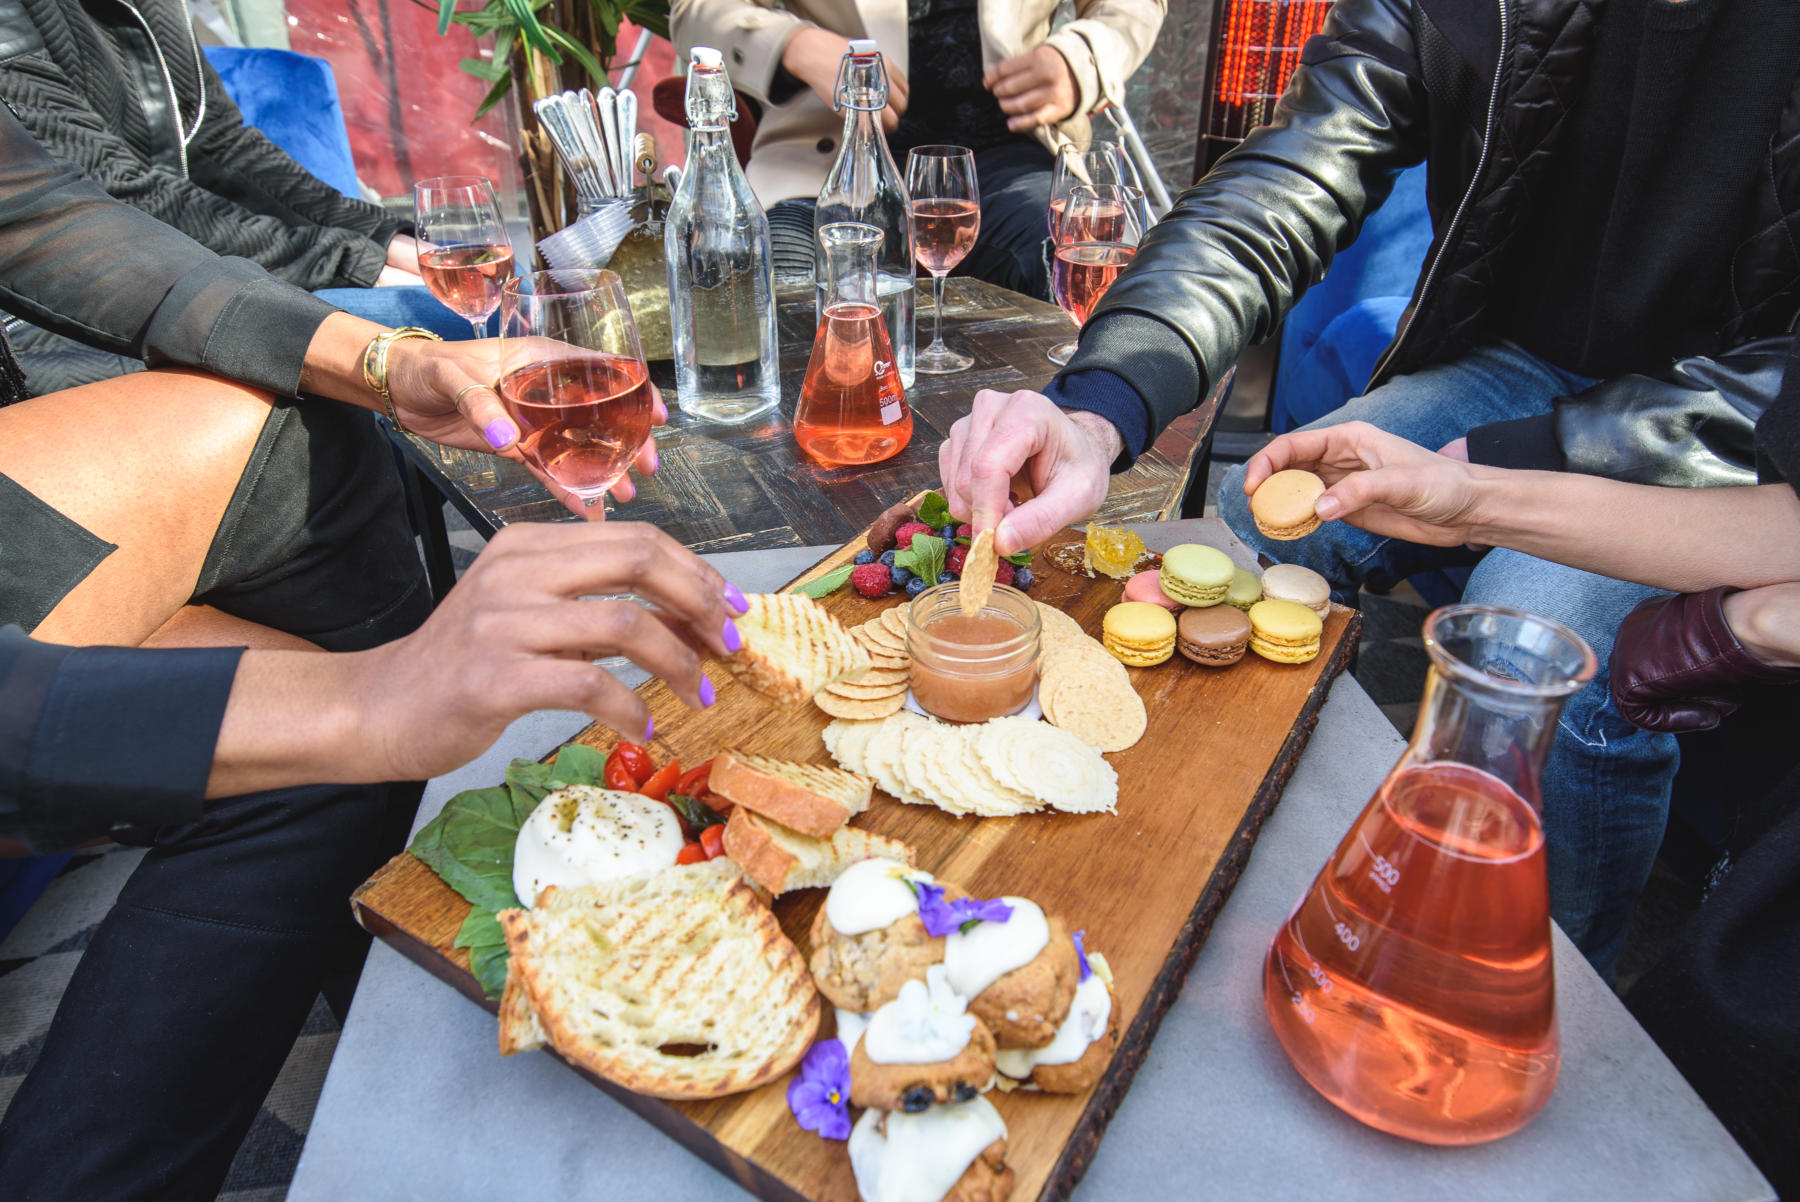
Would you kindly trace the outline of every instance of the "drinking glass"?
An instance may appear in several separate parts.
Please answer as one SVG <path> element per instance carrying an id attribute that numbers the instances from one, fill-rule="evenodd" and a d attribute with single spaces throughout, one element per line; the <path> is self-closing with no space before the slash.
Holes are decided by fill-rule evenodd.
<path id="1" fill-rule="evenodd" d="M 415 188 L 415 209 L 421 278 L 433 295 L 448 308 L 471 322 L 476 339 L 486 336 L 486 323 L 501 302 L 501 287 L 514 273 L 514 255 L 492 182 L 481 176 L 445 176 L 420 181 Z"/>
<path id="2" fill-rule="evenodd" d="M 1059 232 L 1069 196 L 1076 188 L 1114 187 L 1135 189 L 1142 196 L 1141 180 L 1129 157 L 1118 143 L 1096 138 L 1084 148 L 1067 143 L 1059 149 L 1054 167 L 1048 217 L 1049 232 L 1054 246 L 1060 242 Z M 1053 347 L 1046 355 L 1051 361 L 1059 366 L 1066 364 L 1076 349 L 1076 342 L 1072 340 Z"/>
<path id="3" fill-rule="evenodd" d="M 1054 237 L 1055 246 L 1051 280 L 1052 296 L 1079 330 L 1113 281 L 1133 257 L 1145 227 L 1144 199 L 1140 189 L 1115 185 L 1085 186 L 1077 186 L 1065 197 Z M 1047 357 L 1059 365 L 1066 364 L 1076 348 L 1075 340 L 1052 348 Z"/>
<path id="4" fill-rule="evenodd" d="M 980 221 L 980 197 L 972 150 L 960 146 L 932 145 L 914 148 L 909 155 L 907 177 L 917 261 L 932 276 L 934 296 L 934 337 L 930 346 L 915 358 L 915 372 L 943 375 L 968 369 L 974 363 L 971 356 L 951 351 L 942 341 L 941 328 L 944 280 L 948 273 L 967 255 L 977 238 Z"/>
<path id="5" fill-rule="evenodd" d="M 520 430 L 519 448 L 527 460 L 549 478 L 593 507 L 625 473 L 652 430 L 652 391 L 634 319 L 620 277 L 607 270 L 570 269 L 525 274 L 506 281 L 501 291 L 500 374 L 498 389 L 503 406 Z"/>

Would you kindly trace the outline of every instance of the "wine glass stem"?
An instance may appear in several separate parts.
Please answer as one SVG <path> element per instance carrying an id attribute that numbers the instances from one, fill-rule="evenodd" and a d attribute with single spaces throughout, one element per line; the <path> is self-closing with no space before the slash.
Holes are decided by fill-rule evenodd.
<path id="1" fill-rule="evenodd" d="M 931 349 L 936 349 L 943 346 L 941 335 L 941 329 L 945 275 L 933 272 L 934 305 L 934 336 Z"/>
<path id="2" fill-rule="evenodd" d="M 473 330 L 473 337 L 478 340 L 487 337 L 487 317 L 477 319 L 470 319 Z"/>

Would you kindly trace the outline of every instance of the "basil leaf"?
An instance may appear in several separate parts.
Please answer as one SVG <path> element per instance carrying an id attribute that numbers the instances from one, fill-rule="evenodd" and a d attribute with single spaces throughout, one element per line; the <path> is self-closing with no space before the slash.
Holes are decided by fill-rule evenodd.
<path id="1" fill-rule="evenodd" d="M 1005 557 L 1006 561 L 1017 567 L 1024 566 L 1028 566 L 1031 560 L 1031 551 L 1025 550 Z"/>
<path id="2" fill-rule="evenodd" d="M 855 565 L 845 565 L 814 580 L 794 586 L 789 592 L 802 594 L 815 599 L 821 599 L 840 588 L 849 578 Z"/>
<path id="3" fill-rule="evenodd" d="M 680 814 L 697 835 L 705 827 L 724 824 L 725 820 L 709 807 L 695 798 L 670 792 L 666 799 Z"/>
<path id="4" fill-rule="evenodd" d="M 953 520 L 945 498 L 937 491 L 926 492 L 919 506 L 916 519 L 935 529 L 940 529 Z"/>
<path id="5" fill-rule="evenodd" d="M 597 750 L 583 744 L 571 743 L 560 748 L 551 767 L 554 779 L 567 784 L 599 786 L 603 784 L 605 756 Z"/>
<path id="6" fill-rule="evenodd" d="M 519 829 L 532 806 L 519 810 L 513 789 L 499 787 L 461 792 L 446 803 L 443 811 L 420 831 L 409 850 L 473 905 L 495 911 L 518 905 L 512 886 L 513 852 Z"/>
<path id="7" fill-rule="evenodd" d="M 503 992 L 509 957 L 503 931 L 494 911 L 476 905 L 469 913 L 454 940 L 453 947 L 469 949 L 471 969 L 489 999 L 498 1000 Z"/>
<path id="8" fill-rule="evenodd" d="M 506 771 L 505 777 L 507 786 L 514 791 L 516 806 L 520 807 L 519 820 L 521 824 L 530 811 L 555 787 L 553 783 L 554 773 L 550 766 L 539 762 L 520 758 L 513 761 Z"/>

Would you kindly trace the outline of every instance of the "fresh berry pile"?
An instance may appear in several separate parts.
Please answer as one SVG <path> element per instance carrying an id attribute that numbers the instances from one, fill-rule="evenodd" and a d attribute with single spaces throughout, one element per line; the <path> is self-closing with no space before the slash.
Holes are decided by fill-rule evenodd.
<path id="1" fill-rule="evenodd" d="M 866 548 L 855 553 L 853 563 L 799 589 L 819 598 L 847 583 L 861 596 L 875 600 L 899 592 L 911 598 L 933 586 L 959 580 L 963 572 L 973 534 L 971 526 L 951 519 L 945 498 L 935 492 L 926 494 L 916 509 L 899 505 L 884 512 L 870 528 Z M 1034 582 L 1027 561 L 1028 553 L 999 562 L 995 582 L 1029 590 Z"/>

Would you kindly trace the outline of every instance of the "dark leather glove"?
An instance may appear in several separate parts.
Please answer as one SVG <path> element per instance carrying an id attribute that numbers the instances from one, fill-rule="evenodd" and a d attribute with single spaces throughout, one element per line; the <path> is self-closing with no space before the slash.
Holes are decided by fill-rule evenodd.
<path id="1" fill-rule="evenodd" d="M 1685 733 L 1712 729 L 1739 707 L 1741 690 L 1748 685 L 1800 683 L 1800 669 L 1772 667 L 1755 658 L 1731 632 L 1723 613 L 1722 598 L 1738 589 L 1722 587 L 1695 594 L 1680 594 L 1644 601 L 1624 620 L 1614 644 L 1610 662 L 1610 685 L 1619 714 L 1641 728 L 1662 732 Z"/>

